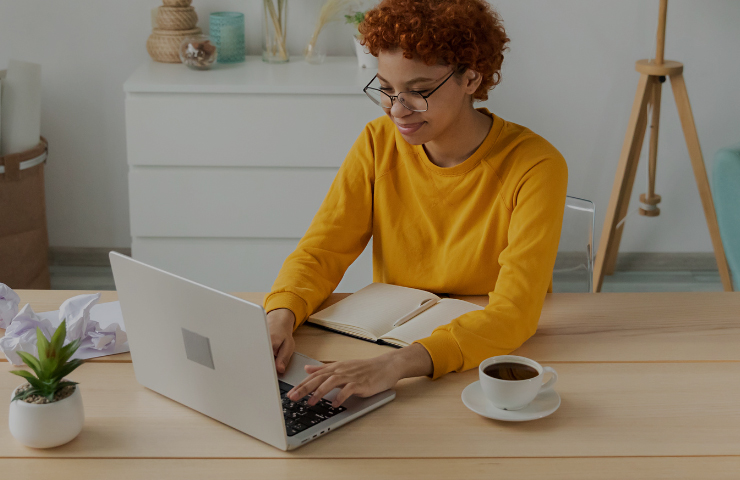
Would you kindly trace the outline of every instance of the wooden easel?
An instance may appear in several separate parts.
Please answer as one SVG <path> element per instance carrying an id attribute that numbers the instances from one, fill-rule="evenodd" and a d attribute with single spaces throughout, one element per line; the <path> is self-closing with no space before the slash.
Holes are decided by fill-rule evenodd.
<path id="1" fill-rule="evenodd" d="M 709 183 L 683 76 L 683 63 L 664 59 L 667 0 L 660 0 L 660 8 L 655 61 L 644 59 L 636 62 L 636 70 L 641 73 L 607 211 L 594 268 L 594 292 L 600 292 L 605 274 L 613 274 L 624 225 L 616 226 L 627 214 L 640 154 L 648 121 L 648 105 L 652 105 L 652 120 L 649 151 L 649 182 L 647 194 L 642 194 L 640 200 L 643 205 L 639 213 L 648 216 L 657 216 L 661 212 L 657 206 L 661 199 L 654 193 L 657 158 L 658 132 L 660 113 L 661 87 L 666 77 L 670 78 L 671 85 L 699 192 L 723 286 L 725 291 L 732 291 L 732 283 L 721 240 Z"/>

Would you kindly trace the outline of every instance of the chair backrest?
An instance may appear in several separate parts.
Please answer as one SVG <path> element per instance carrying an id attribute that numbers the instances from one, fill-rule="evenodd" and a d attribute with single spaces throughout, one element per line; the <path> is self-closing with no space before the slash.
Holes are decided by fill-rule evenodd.
<path id="1" fill-rule="evenodd" d="M 553 277 L 553 292 L 593 292 L 594 241 L 593 237 L 595 217 L 595 206 L 591 201 L 567 195 L 564 213 L 562 229 Z"/>
<path id="2" fill-rule="evenodd" d="M 737 207 L 740 203 L 740 144 L 718 151 L 714 158 L 712 177 L 712 190 L 718 224 L 728 266 L 732 275 L 733 289 L 740 292 L 740 208 Z"/>

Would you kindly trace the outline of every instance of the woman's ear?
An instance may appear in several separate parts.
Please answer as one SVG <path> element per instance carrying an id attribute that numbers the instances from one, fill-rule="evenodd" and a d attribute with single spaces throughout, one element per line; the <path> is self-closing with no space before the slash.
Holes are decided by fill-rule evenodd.
<path id="1" fill-rule="evenodd" d="M 482 81 L 482 75 L 478 72 L 472 69 L 468 68 L 463 74 L 463 78 L 462 85 L 465 92 L 471 95 L 475 93 Z"/>

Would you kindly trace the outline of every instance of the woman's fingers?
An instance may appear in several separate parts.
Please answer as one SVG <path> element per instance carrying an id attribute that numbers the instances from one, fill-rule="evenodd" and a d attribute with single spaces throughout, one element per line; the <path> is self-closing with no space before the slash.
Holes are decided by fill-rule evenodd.
<path id="1" fill-rule="evenodd" d="M 309 406 L 315 405 L 321 398 L 335 388 L 347 384 L 345 378 L 337 375 L 331 375 L 315 390 L 313 395 L 307 402 Z"/>
<path id="2" fill-rule="evenodd" d="M 292 392 L 296 391 L 314 378 L 316 373 L 325 368 L 329 366 L 329 364 L 324 364 L 320 365 L 305 365 L 304 367 L 305 371 L 310 375 L 297 385 L 292 388 L 288 393 L 289 398 L 292 397 Z M 305 394 L 300 397 L 298 398 L 302 398 Z"/>
<path id="3" fill-rule="evenodd" d="M 325 364 L 321 364 L 323 365 L 305 365 L 304 369 L 305 369 L 306 372 L 310 374 L 320 370 L 327 367 L 329 365 Z"/>
<path id="4" fill-rule="evenodd" d="M 278 373 L 284 373 L 286 369 L 288 363 L 292 355 L 294 348 L 294 341 L 292 337 L 287 337 L 283 341 L 278 350 L 275 362 Z"/>
<path id="5" fill-rule="evenodd" d="M 353 383 L 347 383 L 341 390 L 332 403 L 332 406 L 336 408 L 346 401 L 346 400 L 356 392 L 357 388 L 357 384 Z"/>
<path id="6" fill-rule="evenodd" d="M 325 374 L 317 374 L 315 373 L 305 379 L 298 385 L 288 392 L 287 396 L 293 401 L 297 401 L 314 391 L 329 375 Z"/>

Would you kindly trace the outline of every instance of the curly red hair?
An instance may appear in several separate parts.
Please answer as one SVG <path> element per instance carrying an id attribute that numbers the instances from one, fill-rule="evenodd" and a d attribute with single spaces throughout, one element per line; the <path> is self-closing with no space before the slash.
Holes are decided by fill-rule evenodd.
<path id="1" fill-rule="evenodd" d="M 359 26 L 362 42 L 376 58 L 382 50 L 402 49 L 405 59 L 420 58 L 427 66 L 441 63 L 474 70 L 482 74 L 482 81 L 472 98 L 483 101 L 488 100 L 488 91 L 501 81 L 500 70 L 509 39 L 506 34 L 502 20 L 496 11 L 484 0 L 384 0 L 366 13 L 364 20 Z"/>

